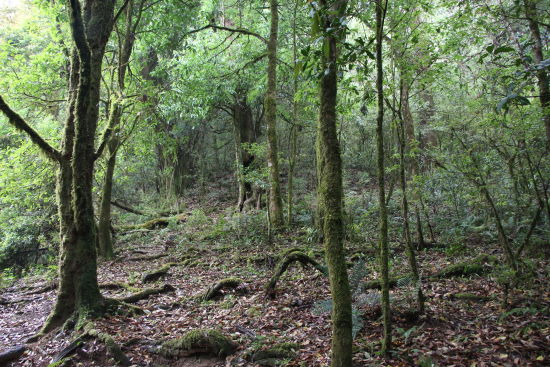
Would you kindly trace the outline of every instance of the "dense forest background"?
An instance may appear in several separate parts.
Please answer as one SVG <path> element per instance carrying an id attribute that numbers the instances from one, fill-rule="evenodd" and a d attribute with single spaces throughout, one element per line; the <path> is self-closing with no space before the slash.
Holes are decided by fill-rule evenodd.
<path id="1" fill-rule="evenodd" d="M 543 0 L 348 0 L 202 0 L 124 0 L 109 5 L 103 0 L 0 1 L 0 238 L 0 306 L 8 316 L 0 325 L 12 334 L 2 340 L 6 348 L 25 343 L 25 365 L 40 365 L 64 348 L 60 340 L 41 342 L 59 349 L 39 352 L 23 339 L 40 330 L 40 341 L 74 316 L 75 328 L 98 341 L 117 364 L 127 363 L 106 342 L 119 326 L 86 323 L 90 316 L 104 315 L 111 298 L 136 303 L 148 312 L 160 304 L 171 304 L 163 311 L 180 317 L 172 299 L 159 298 L 175 290 L 184 310 L 201 308 L 211 315 L 244 306 L 241 317 L 264 319 L 296 310 L 297 335 L 276 325 L 264 336 L 250 325 L 221 322 L 221 329 L 239 338 L 238 356 L 226 359 L 235 366 L 269 359 L 264 365 L 341 366 L 362 365 L 531 365 L 548 361 L 548 254 L 550 235 L 550 108 L 549 71 L 550 6 Z M 123 349 L 137 365 L 168 365 L 183 352 L 165 352 L 163 363 L 143 357 L 128 336 L 118 336 Z M 455 329 L 474 321 L 476 330 L 494 329 L 483 352 L 458 353 L 476 341 Z M 168 281 L 141 299 L 124 299 L 139 291 L 143 273 L 161 271 L 150 279 Z M 59 357 L 67 365 L 103 363 L 91 352 Z M 452 347 L 432 344 L 442 330 L 455 330 Z M 41 308 L 25 331 L 16 329 L 30 314 L 17 307 Z M 213 281 L 212 295 L 196 300 L 196 288 Z M 133 338 L 165 340 L 169 335 L 147 334 L 132 328 Z M 273 349 L 288 353 L 260 358 L 254 353 Z M 469 315 L 453 322 L 439 318 L 454 312 Z M 251 301 L 246 307 L 238 302 L 243 288 Z M 331 322 L 332 330 L 301 330 Z M 268 302 L 279 302 L 277 311 L 266 309 Z M 196 323 L 179 330 L 216 325 Z M 40 282 L 39 293 L 24 287 Z M 213 296 L 226 298 L 213 305 Z M 213 355 L 232 354 L 223 349 Z"/>

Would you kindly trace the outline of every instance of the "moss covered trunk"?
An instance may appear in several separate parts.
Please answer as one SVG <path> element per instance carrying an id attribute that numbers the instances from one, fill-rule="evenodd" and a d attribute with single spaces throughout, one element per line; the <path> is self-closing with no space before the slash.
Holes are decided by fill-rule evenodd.
<path id="1" fill-rule="evenodd" d="M 245 171 L 253 164 L 255 157 L 250 152 L 243 148 L 243 144 L 250 144 L 256 142 L 256 132 L 254 126 L 254 122 L 252 114 L 252 110 L 247 101 L 247 91 L 239 87 L 235 93 L 235 102 L 232 108 L 233 116 L 236 159 L 236 174 L 238 186 L 238 194 L 237 209 L 241 211 L 245 210 L 245 203 L 254 200 L 254 195 L 251 183 L 245 179 Z"/>
<path id="2" fill-rule="evenodd" d="M 376 81 L 378 108 L 376 133 L 377 137 L 378 173 L 379 197 L 379 213 L 380 217 L 379 232 L 379 255 L 380 269 L 382 281 L 381 287 L 382 299 L 382 314 L 384 333 L 382 344 L 382 353 L 387 355 L 391 347 L 391 322 L 389 292 L 389 260 L 388 237 L 388 218 L 385 197 L 385 175 L 384 152 L 384 133 L 383 129 L 384 111 L 383 76 L 383 62 L 382 58 L 383 36 L 384 21 L 386 9 L 382 0 L 376 0 L 376 68 L 377 76 Z"/>
<path id="3" fill-rule="evenodd" d="M 103 186 L 100 208 L 98 230 L 99 254 L 103 257 L 110 259 L 114 256 L 112 235 L 111 230 L 111 204 L 112 198 L 113 180 L 116 163 L 116 157 L 119 144 L 119 140 L 118 136 L 113 136 L 109 141 L 107 151 L 107 163 Z M 116 115 L 120 116 L 117 112 Z"/>
<path id="4" fill-rule="evenodd" d="M 122 38 L 122 45 L 118 58 L 117 69 L 118 73 L 117 77 L 118 81 L 117 100 L 112 102 L 112 107 L 110 111 L 108 126 L 111 132 L 107 145 L 107 165 L 103 185 L 99 216 L 98 231 L 99 254 L 106 258 L 112 258 L 114 254 L 113 249 L 113 241 L 111 231 L 111 207 L 113 183 L 113 179 L 116 163 L 116 157 L 120 143 L 119 133 L 123 110 L 123 108 L 121 100 L 123 96 L 125 88 L 125 77 L 133 48 L 135 37 L 135 33 L 140 21 L 144 2 L 142 1 L 138 10 L 138 14 L 135 20 L 133 16 L 134 10 L 134 0 L 129 0 L 127 4 L 125 13 L 126 18 L 123 35 L 119 34 L 119 38 Z"/>
<path id="5" fill-rule="evenodd" d="M 525 11 L 525 15 L 528 22 L 532 40 L 533 42 L 533 50 L 535 58 L 535 63 L 540 64 L 544 59 L 544 44 L 539 27 L 537 5 L 537 3 L 543 4 L 545 1 L 527 0 L 523 0 Z M 539 88 L 539 99 L 541 104 L 543 120 L 545 126 L 548 146 L 550 147 L 550 91 L 548 75 L 546 68 L 537 68 L 536 74 Z"/>
<path id="6" fill-rule="evenodd" d="M 318 192 L 319 209 L 328 269 L 331 294 L 333 303 L 332 318 L 332 344 L 331 367 L 349 367 L 352 363 L 352 326 L 351 297 L 343 246 L 342 185 L 342 164 L 336 126 L 337 83 L 338 37 L 342 36 L 331 31 L 324 41 L 324 47 L 329 52 L 323 52 L 321 67 L 325 71 L 321 77 L 320 84 L 320 114 L 318 122 L 317 141 L 317 167 L 319 183 Z M 320 16 L 323 30 L 339 26 L 336 21 L 345 13 L 346 1 L 321 1 L 321 8 L 329 14 Z"/>
<path id="7" fill-rule="evenodd" d="M 283 214 L 281 194 L 279 172 L 276 121 L 277 75 L 276 77 L 277 62 L 278 24 L 279 19 L 278 14 L 278 0 L 270 0 L 271 21 L 270 30 L 270 35 L 267 47 L 268 62 L 267 75 L 267 88 L 265 100 L 265 107 L 267 127 L 268 152 L 267 157 L 269 172 L 270 185 L 269 196 L 269 212 L 270 223 L 272 227 L 280 227 L 283 223 Z"/>
<path id="8" fill-rule="evenodd" d="M 104 0 L 89 0 L 84 2 L 84 7 L 81 12 L 79 1 L 71 0 L 69 10 L 71 29 L 77 57 L 73 57 L 70 87 L 76 87 L 76 91 L 71 88 L 69 117 L 66 123 L 62 159 L 60 159 L 57 183 L 57 195 L 59 207 L 61 244 L 59 275 L 60 285 L 55 305 L 42 330 L 46 332 L 61 324 L 75 312 L 82 319 L 101 310 L 103 304 L 103 299 L 100 293 L 97 280 L 96 239 L 92 194 L 92 190 L 95 153 L 94 147 L 98 113 L 101 65 L 106 43 L 112 30 L 114 2 Z"/>

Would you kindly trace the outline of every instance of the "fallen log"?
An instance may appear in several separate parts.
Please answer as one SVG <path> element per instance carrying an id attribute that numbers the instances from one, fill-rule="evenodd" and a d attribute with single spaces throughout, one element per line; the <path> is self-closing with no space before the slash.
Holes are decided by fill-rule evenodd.
<path id="1" fill-rule="evenodd" d="M 27 346 L 21 345 L 23 346 L 18 346 L 16 347 L 0 353 L 0 365 L 4 365 L 8 362 L 16 360 L 27 350 Z"/>
<path id="2" fill-rule="evenodd" d="M 275 296 L 275 290 L 277 282 L 291 264 L 297 262 L 301 263 L 304 266 L 312 265 L 316 269 L 324 275 L 328 274 L 328 269 L 317 262 L 317 261 L 298 250 L 294 250 L 286 253 L 282 259 L 277 265 L 275 272 L 266 287 L 265 293 L 267 297 L 274 298 Z"/>
<path id="3" fill-rule="evenodd" d="M 141 291 L 137 292 L 125 297 L 116 299 L 119 301 L 127 303 L 133 303 L 147 298 L 154 295 L 171 292 L 175 291 L 174 287 L 168 284 L 164 284 L 162 287 L 154 288 L 147 288 Z"/>
<path id="4" fill-rule="evenodd" d="M 148 214 L 144 212 L 130 207 L 131 206 L 125 205 L 115 200 L 113 200 L 110 204 L 118 208 L 137 215 L 146 215 Z"/>
<path id="5" fill-rule="evenodd" d="M 495 264 L 499 260 L 494 256 L 483 254 L 471 260 L 451 265 L 444 268 L 432 275 L 426 278 L 434 280 L 456 277 L 461 277 L 473 275 L 482 275 L 491 270 L 488 264 Z M 390 278 L 388 287 L 393 288 L 403 283 L 410 283 L 413 279 L 411 274 L 407 274 L 402 276 L 394 278 Z M 381 289 L 380 279 L 375 279 L 364 283 L 364 289 Z"/>
<path id="6" fill-rule="evenodd" d="M 185 212 L 174 216 L 164 216 L 158 217 L 154 219 L 149 220 L 140 224 L 124 225 L 119 226 L 115 227 L 115 231 L 120 231 L 143 230 L 143 229 L 150 230 L 159 229 L 167 227 L 170 222 L 183 223 L 187 221 L 188 216 Z"/>
<path id="7" fill-rule="evenodd" d="M 216 330 L 202 329 L 195 329 L 188 332 L 181 337 L 164 342 L 161 346 L 158 353 L 167 358 L 189 357 L 195 355 L 204 354 L 219 357 L 223 357 L 230 355 L 236 351 L 238 345 L 229 338 Z"/>

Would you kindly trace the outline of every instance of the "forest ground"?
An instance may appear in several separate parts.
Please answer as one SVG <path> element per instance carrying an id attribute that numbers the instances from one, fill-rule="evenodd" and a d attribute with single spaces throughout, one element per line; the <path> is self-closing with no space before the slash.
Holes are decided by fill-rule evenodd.
<path id="1" fill-rule="evenodd" d="M 215 200 L 200 206 L 209 216 L 201 216 L 192 211 L 199 203 L 188 203 L 188 219 L 185 223 L 155 230 L 132 231 L 117 238 L 117 258 L 112 261 L 101 261 L 98 270 L 100 284 L 119 282 L 128 284 L 130 289 L 102 290 L 107 297 L 122 297 L 144 288 L 171 284 L 175 291 L 152 296 L 136 303 L 146 314 L 135 316 L 116 315 L 97 320 L 96 329 L 111 334 L 135 366 L 254 366 L 248 357 L 251 351 L 281 342 L 297 342 L 296 356 L 277 363 L 288 366 L 328 366 L 330 345 L 330 318 L 328 312 L 312 312 L 316 302 L 329 298 L 328 279 L 314 269 L 295 264 L 278 281 L 276 299 L 265 298 L 264 290 L 280 255 L 287 248 L 302 247 L 306 253 L 323 263 L 321 247 L 312 240 L 310 231 L 304 228 L 276 234 L 269 244 L 262 226 L 263 216 L 246 215 L 237 223 L 224 220 L 232 203 L 228 200 Z M 377 353 L 382 330 L 376 290 L 365 290 L 363 295 L 372 300 L 359 306 L 364 325 L 354 341 L 355 366 L 525 366 L 548 365 L 550 358 L 550 289 L 548 285 L 548 260 L 534 259 L 539 270 L 527 291 L 514 290 L 509 297 L 510 306 L 502 306 L 503 290 L 490 274 L 427 280 L 423 285 L 427 301 L 425 314 L 414 320 L 407 311 L 413 307 L 413 289 L 405 285 L 392 291 L 394 314 L 394 353 L 391 359 L 383 359 Z M 35 294 L 53 282 L 41 275 L 21 279 L 0 292 L 0 351 L 19 345 L 38 330 L 53 305 L 55 290 Z M 192 357 L 169 361 L 154 352 L 158 342 L 180 336 L 192 328 L 212 328 L 220 330 L 239 344 L 237 352 L 225 359 Z M 471 259 L 482 253 L 501 256 L 495 245 L 472 242 L 460 254 L 449 256 L 444 248 L 433 248 L 419 252 L 419 261 L 424 279 L 451 264 Z M 69 332 L 59 332 L 32 345 L 13 366 L 45 366 L 74 338 Z M 106 356 L 104 344 L 91 340 L 80 347 L 69 366 L 111 366 L 115 363 Z M 201 301 L 196 298 L 216 282 L 227 277 L 238 277 L 244 281 L 245 293 L 228 292 L 212 301 Z M 348 260 L 363 258 L 369 268 L 365 280 L 375 279 L 377 275 L 373 244 L 348 244 Z M 399 243 L 392 243 L 392 268 L 396 275 L 408 272 L 406 255 Z M 169 262 L 181 263 L 185 258 L 188 262 L 171 267 L 167 275 L 155 282 L 144 284 L 142 278 L 144 274 Z M 476 294 L 484 299 L 457 299 L 463 293 Z M 163 256 L 155 259 L 141 259 L 155 255 Z"/>

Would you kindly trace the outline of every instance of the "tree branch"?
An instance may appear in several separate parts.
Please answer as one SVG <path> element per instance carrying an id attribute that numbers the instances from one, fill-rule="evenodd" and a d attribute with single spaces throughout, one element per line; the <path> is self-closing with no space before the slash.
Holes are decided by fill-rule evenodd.
<path id="1" fill-rule="evenodd" d="M 223 26 L 218 26 L 214 24 L 210 24 L 195 30 L 193 30 L 187 33 L 187 35 L 199 32 L 209 28 L 215 29 L 222 30 L 234 33 L 238 33 L 247 35 L 255 37 L 260 40 L 264 43 L 267 44 L 267 39 L 260 35 L 254 32 L 241 28 L 231 28 Z"/>
<path id="2" fill-rule="evenodd" d="M 54 148 L 47 142 L 30 126 L 24 121 L 22 117 L 12 110 L 5 102 L 0 95 L 0 109 L 5 115 L 8 119 L 8 122 L 17 129 L 26 133 L 30 137 L 31 141 L 35 144 L 45 153 L 47 157 L 55 161 L 61 161 L 62 157 L 61 153 Z"/>

